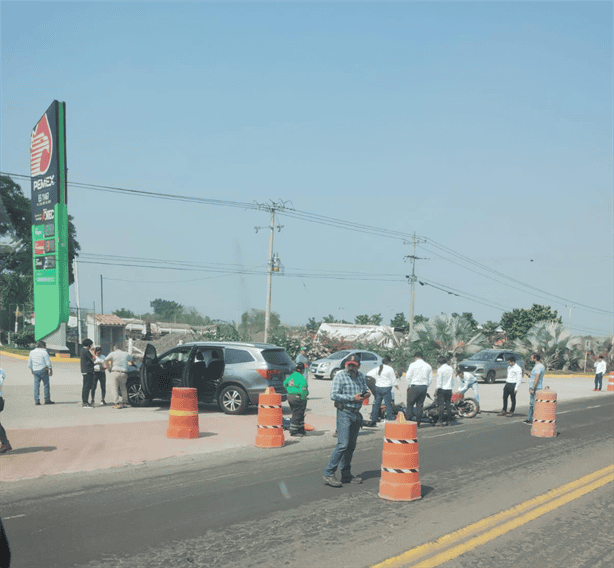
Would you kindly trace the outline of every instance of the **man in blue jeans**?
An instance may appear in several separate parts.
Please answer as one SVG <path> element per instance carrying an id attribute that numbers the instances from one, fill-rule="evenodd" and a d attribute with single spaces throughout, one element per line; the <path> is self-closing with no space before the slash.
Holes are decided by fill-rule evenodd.
<path id="1" fill-rule="evenodd" d="M 351 463 L 359 431 L 362 424 L 362 417 L 360 413 L 362 402 L 370 396 L 365 375 L 357 370 L 361 364 L 357 355 L 351 355 L 345 363 L 345 370 L 337 372 L 333 380 L 331 391 L 331 398 L 335 403 L 337 410 L 336 426 L 337 430 L 337 443 L 331 455 L 329 462 L 324 471 L 324 483 L 332 487 L 341 487 L 343 483 L 362 484 L 362 478 L 351 475 Z M 337 480 L 335 473 L 339 465 L 341 470 L 341 481 Z"/>
<path id="2" fill-rule="evenodd" d="M 530 396 L 529 401 L 529 409 L 527 419 L 523 422 L 527 424 L 532 424 L 533 420 L 534 407 L 536 398 L 535 396 L 537 390 L 541 390 L 543 386 L 543 380 L 545 372 L 545 368 L 541 361 L 541 356 L 538 354 L 533 354 L 531 359 L 534 364 L 534 366 L 530 374 L 526 373 L 529 378 L 530 375 L 529 386 L 529 392 Z"/>
<path id="3" fill-rule="evenodd" d="M 44 387 L 44 398 L 45 404 L 54 404 L 50 397 L 50 389 L 49 378 L 52 373 L 52 367 L 50 358 L 46 348 L 46 343 L 40 339 L 36 344 L 36 348 L 29 353 L 28 366 L 32 373 L 34 380 L 34 397 L 35 405 L 40 405 L 40 382 L 42 382 Z"/>

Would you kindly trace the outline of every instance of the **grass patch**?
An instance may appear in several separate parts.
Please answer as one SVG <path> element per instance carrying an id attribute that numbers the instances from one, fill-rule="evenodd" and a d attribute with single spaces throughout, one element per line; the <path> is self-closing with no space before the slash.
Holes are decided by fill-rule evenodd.
<path id="1" fill-rule="evenodd" d="M 3 346 L 1 347 L 0 348 L 0 352 L 4 352 L 21 355 L 28 356 L 30 351 L 31 350 L 16 348 L 12 348 L 4 346 Z"/>

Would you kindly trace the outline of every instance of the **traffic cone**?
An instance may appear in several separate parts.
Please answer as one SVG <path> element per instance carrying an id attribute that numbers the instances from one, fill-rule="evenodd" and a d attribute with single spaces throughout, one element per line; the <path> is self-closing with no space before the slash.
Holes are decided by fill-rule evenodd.
<path id="1" fill-rule="evenodd" d="M 609 380 L 608 384 L 607 391 L 614 391 L 614 372 L 610 372 L 609 375 Z"/>
<path id="2" fill-rule="evenodd" d="M 281 394 L 277 394 L 273 388 L 269 387 L 264 393 L 259 395 L 258 413 L 256 443 L 256 447 L 269 448 L 283 447 L 285 441 L 283 427 L 283 416 L 281 404 Z"/>
<path id="3" fill-rule="evenodd" d="M 198 410 L 197 389 L 193 388 L 174 387 L 172 391 L 171 403 L 169 413 L 169 423 L 167 431 L 167 437 L 182 439 L 199 438 L 199 427 Z"/>
<path id="4" fill-rule="evenodd" d="M 395 501 L 413 501 L 421 498 L 421 488 L 418 464 L 417 424 L 413 422 L 407 422 L 402 412 L 398 412 L 396 422 L 386 422 L 379 493 L 380 498 Z"/>
<path id="5" fill-rule="evenodd" d="M 550 390 L 548 386 L 544 389 L 536 392 L 535 397 L 534 417 L 531 432 L 532 437 L 556 437 L 557 433 L 556 428 L 557 393 Z"/>

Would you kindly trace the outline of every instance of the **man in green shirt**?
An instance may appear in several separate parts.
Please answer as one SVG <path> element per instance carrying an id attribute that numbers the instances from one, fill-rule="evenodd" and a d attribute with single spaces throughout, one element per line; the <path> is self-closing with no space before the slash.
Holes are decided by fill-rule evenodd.
<path id="1" fill-rule="evenodd" d="M 286 378 L 283 385 L 286 389 L 288 394 L 287 400 L 292 412 L 290 427 L 290 436 L 303 437 L 305 434 L 305 425 L 304 421 L 308 395 L 309 393 L 306 379 L 303 373 L 305 368 L 304 363 L 297 363 L 295 372 Z"/>

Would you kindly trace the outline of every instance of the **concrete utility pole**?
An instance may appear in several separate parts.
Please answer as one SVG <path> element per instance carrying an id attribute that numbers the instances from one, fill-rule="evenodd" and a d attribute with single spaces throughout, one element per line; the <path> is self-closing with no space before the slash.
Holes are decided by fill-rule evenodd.
<path id="1" fill-rule="evenodd" d="M 104 314 L 103 292 L 103 276 L 101 275 L 100 274 L 101 293 L 101 314 Z"/>
<path id="2" fill-rule="evenodd" d="M 415 260 L 425 259 L 424 258 L 416 256 L 416 244 L 426 241 L 416 237 L 415 231 L 412 238 L 413 250 L 413 254 L 405 257 L 405 259 L 411 259 L 412 263 L 412 272 L 411 276 L 406 276 L 409 280 L 411 287 L 410 309 L 409 326 L 409 337 L 411 341 L 414 322 L 415 291 L 415 283 L 417 279 L 415 272 Z"/>
<path id="3" fill-rule="evenodd" d="M 283 225 L 275 225 L 275 216 L 276 212 L 286 209 L 285 203 L 280 200 L 278 203 L 272 202 L 269 204 L 257 204 L 260 209 L 269 211 L 271 216 L 270 225 L 267 227 L 255 227 L 256 234 L 259 229 L 270 229 L 269 244 L 268 275 L 267 278 L 267 294 L 265 316 L 264 343 L 268 343 L 268 338 L 270 326 L 271 307 L 272 287 L 272 273 L 278 271 L 278 266 L 279 258 L 273 253 L 274 233 L 276 227 L 280 232 Z"/>

